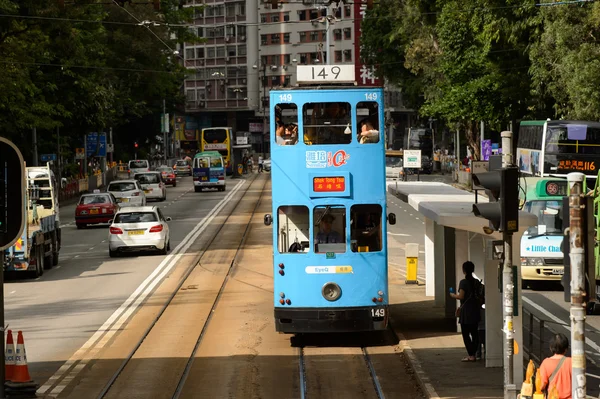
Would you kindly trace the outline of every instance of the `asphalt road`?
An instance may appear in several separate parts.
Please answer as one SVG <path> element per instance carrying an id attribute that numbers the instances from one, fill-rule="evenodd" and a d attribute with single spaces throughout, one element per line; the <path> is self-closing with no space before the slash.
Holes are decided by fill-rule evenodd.
<path id="1" fill-rule="evenodd" d="M 45 272 L 42 277 L 32 280 L 17 277 L 5 283 L 5 300 L 6 322 L 13 331 L 23 330 L 30 372 L 36 382 L 42 384 L 76 351 L 86 342 L 156 268 L 167 257 L 149 254 L 135 255 L 112 259 L 108 255 L 108 226 L 91 227 L 83 230 L 77 230 L 74 223 L 74 205 L 61 207 L 62 235 L 62 247 L 58 266 Z M 165 216 L 170 216 L 171 248 L 176 248 L 186 236 L 228 193 L 236 182 L 231 180 L 226 193 L 214 191 L 194 194 L 191 177 L 178 178 L 178 187 L 167 189 L 167 201 L 152 203 L 161 207 Z"/>

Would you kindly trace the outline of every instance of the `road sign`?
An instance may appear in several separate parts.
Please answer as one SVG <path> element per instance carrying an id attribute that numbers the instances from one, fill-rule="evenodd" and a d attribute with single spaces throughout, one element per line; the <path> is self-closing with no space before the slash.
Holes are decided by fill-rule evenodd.
<path id="1" fill-rule="evenodd" d="M 404 150 L 403 154 L 404 156 L 404 160 L 403 167 L 406 168 L 421 168 L 422 165 L 421 160 L 421 150 Z"/>
<path id="2" fill-rule="evenodd" d="M 104 132 L 98 133 L 97 132 L 87 133 L 86 144 L 86 149 L 87 157 L 106 157 L 107 152 L 106 135 Z"/>
<path id="3" fill-rule="evenodd" d="M 75 157 L 77 159 L 85 159 L 85 149 L 83 148 L 76 148 L 76 152 Z"/>
<path id="4" fill-rule="evenodd" d="M 0 138 L 0 251 L 12 246 L 21 237 L 24 227 L 26 209 L 24 205 L 25 197 L 25 181 L 24 162 L 21 153 L 13 143 L 1 137 Z"/>
<path id="5" fill-rule="evenodd" d="M 57 157 L 57 155 L 55 154 L 42 154 L 40 158 L 42 162 L 45 162 L 56 161 Z"/>

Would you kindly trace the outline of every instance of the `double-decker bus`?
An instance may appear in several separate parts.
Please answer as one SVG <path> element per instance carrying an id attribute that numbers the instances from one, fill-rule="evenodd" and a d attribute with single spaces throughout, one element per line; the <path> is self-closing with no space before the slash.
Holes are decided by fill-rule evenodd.
<path id="1" fill-rule="evenodd" d="M 572 172 L 582 172 L 590 179 L 596 178 L 600 167 L 600 122 L 587 121 L 545 120 L 547 121 L 521 121 L 518 132 L 516 157 L 519 168 L 525 174 L 542 177 L 563 177 Z"/>
<path id="2" fill-rule="evenodd" d="M 387 327 L 389 297 L 388 282 L 387 223 L 395 224 L 395 215 L 386 213 L 385 141 L 379 130 L 384 126 L 383 88 L 354 86 L 354 66 L 298 66 L 299 87 L 270 91 L 272 215 L 265 215 L 265 224 L 273 225 L 274 313 L 276 330 L 283 333 L 338 332 L 381 330 Z M 327 86 L 341 76 L 349 86 Z M 321 78 L 319 86 L 310 86 L 302 82 Z"/>
<path id="3" fill-rule="evenodd" d="M 213 127 L 201 129 L 200 137 L 200 152 L 213 151 L 219 152 L 223 158 L 225 165 L 226 174 L 230 176 L 233 172 L 233 166 L 234 162 L 232 158 L 233 156 L 232 150 L 233 138 L 233 128 L 229 127 Z"/>

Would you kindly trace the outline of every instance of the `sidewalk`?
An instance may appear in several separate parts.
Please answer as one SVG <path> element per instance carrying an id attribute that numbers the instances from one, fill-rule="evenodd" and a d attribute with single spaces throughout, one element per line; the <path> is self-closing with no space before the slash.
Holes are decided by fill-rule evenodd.
<path id="1" fill-rule="evenodd" d="M 462 363 L 460 360 L 467 355 L 460 333 L 453 332 L 456 328 L 456 319 L 445 319 L 443 308 L 435 306 L 433 298 L 425 297 L 425 285 L 408 285 L 396 280 L 398 286 L 394 293 L 396 304 L 390 306 L 392 324 L 423 390 L 428 398 L 503 398 L 503 368 L 486 368 L 484 361 Z"/>

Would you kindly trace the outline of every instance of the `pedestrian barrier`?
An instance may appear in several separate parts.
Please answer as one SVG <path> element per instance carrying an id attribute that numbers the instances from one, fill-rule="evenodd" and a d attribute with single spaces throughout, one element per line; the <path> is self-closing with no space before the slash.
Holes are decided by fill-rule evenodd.
<path id="1" fill-rule="evenodd" d="M 5 366 L 6 373 L 5 382 L 6 392 L 9 396 L 14 395 L 22 396 L 27 395 L 35 395 L 38 385 L 32 379 L 29 373 L 23 334 L 22 331 L 18 331 L 16 350 L 14 352 L 14 364 L 9 374 L 8 362 Z M 9 329 L 7 339 L 6 360 L 8 360 L 8 356 L 10 345 L 14 345 L 13 342 L 12 331 Z"/>

